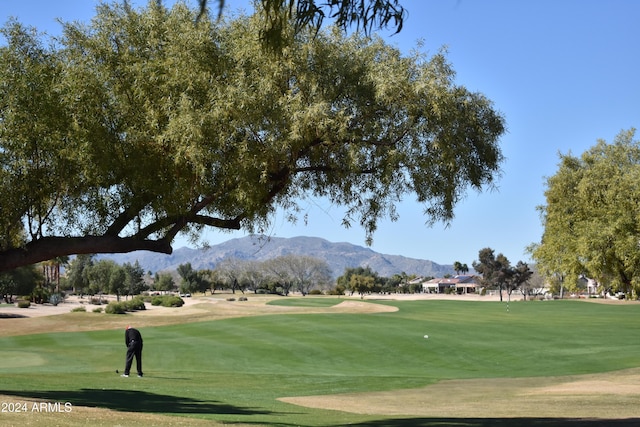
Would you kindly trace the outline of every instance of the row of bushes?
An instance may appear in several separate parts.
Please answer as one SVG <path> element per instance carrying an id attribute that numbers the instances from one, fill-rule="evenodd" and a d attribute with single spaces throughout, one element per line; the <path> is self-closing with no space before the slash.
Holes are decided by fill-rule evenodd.
<path id="1" fill-rule="evenodd" d="M 105 313 L 112 314 L 124 314 L 128 312 L 140 310 L 146 310 L 145 303 L 142 297 L 136 297 L 132 299 L 125 301 L 113 301 L 108 303 L 105 309 Z"/>
<path id="2" fill-rule="evenodd" d="M 184 300 L 178 296 L 164 295 L 163 296 L 143 297 L 139 296 L 127 301 L 113 302 L 114 301 L 108 303 L 104 313 L 111 314 L 124 314 L 128 312 L 140 310 L 145 310 L 145 301 L 150 302 L 153 306 L 174 307 L 180 307 L 184 304 Z"/>
<path id="3" fill-rule="evenodd" d="M 160 296 L 146 297 L 138 296 L 126 301 L 112 301 L 107 304 L 103 312 L 110 314 L 124 314 L 127 312 L 142 310 L 146 310 L 145 302 L 150 302 L 153 306 L 174 307 L 180 307 L 184 305 L 184 300 L 178 296 L 166 295 Z M 17 307 L 26 308 L 30 307 L 31 303 L 29 300 L 20 300 Z M 106 303 L 106 300 L 96 300 L 92 299 L 91 304 L 99 305 L 102 303 Z M 71 311 L 76 312 L 86 312 L 86 308 L 82 306 Z M 95 312 L 102 312 L 102 308 L 98 307 L 92 311 Z"/>

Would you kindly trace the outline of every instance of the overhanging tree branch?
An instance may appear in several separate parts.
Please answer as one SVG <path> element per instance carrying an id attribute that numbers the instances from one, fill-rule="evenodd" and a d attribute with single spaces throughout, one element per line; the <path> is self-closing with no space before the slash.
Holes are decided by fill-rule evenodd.
<path id="1" fill-rule="evenodd" d="M 255 37 L 265 23 L 262 15 L 215 23 L 205 15 L 193 26 L 197 12 L 179 2 L 169 10 L 151 2 L 147 9 L 129 10 L 116 3 L 102 4 L 90 25 L 65 24 L 64 39 L 47 45 L 14 22 L 3 30 L 8 42 L 0 48 L 0 152 L 7 154 L 0 159 L 0 270 L 74 253 L 124 252 L 141 249 L 170 254 L 172 241 L 180 232 L 198 232 L 204 227 L 251 230 L 268 224 L 279 208 L 295 215 L 298 199 L 310 196 L 326 197 L 345 208 L 345 224 L 356 220 L 365 227 L 368 243 L 379 219 L 395 215 L 393 207 L 405 194 L 414 193 L 427 205 L 428 222 L 453 217 L 453 206 L 470 183 L 475 188 L 491 183 L 503 160 L 498 141 L 504 130 L 504 120 L 485 96 L 475 94 L 458 106 L 461 88 L 452 84 L 453 72 L 441 53 L 431 58 L 404 57 L 396 48 L 362 36 L 328 32 L 317 38 L 305 31 L 287 39 L 281 58 L 274 60 Z M 38 140 L 38 156 L 48 161 L 43 169 L 25 142 Z M 53 203 L 46 219 L 27 216 L 49 202 Z M 52 237 L 29 234 L 28 223 Z M 338 6 L 328 0 L 316 6 Z M 288 20 L 287 35 L 294 31 Z"/>
<path id="2" fill-rule="evenodd" d="M 30 242 L 21 248 L 14 248 L 3 252 L 0 258 L 0 271 L 5 271 L 66 255 L 101 253 L 125 253 L 140 250 L 144 250 L 168 254 L 172 253 L 170 242 L 163 239 L 159 240 L 143 240 L 132 237 L 123 238 L 111 236 L 84 236 L 82 237 L 44 237 Z"/>

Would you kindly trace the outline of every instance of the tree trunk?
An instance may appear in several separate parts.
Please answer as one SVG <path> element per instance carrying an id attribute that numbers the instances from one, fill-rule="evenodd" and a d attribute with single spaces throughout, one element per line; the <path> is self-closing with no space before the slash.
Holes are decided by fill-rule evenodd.
<path id="1" fill-rule="evenodd" d="M 27 243 L 24 247 L 12 249 L 3 252 L 0 258 L 0 271 L 9 271 L 21 266 L 35 264 L 39 262 L 50 260 L 60 256 L 101 253 L 126 253 L 138 250 L 146 250 L 159 253 L 172 254 L 172 247 L 168 241 L 160 240 L 148 240 L 132 238 L 123 238 L 115 236 L 86 236 L 84 237 L 46 237 Z"/>

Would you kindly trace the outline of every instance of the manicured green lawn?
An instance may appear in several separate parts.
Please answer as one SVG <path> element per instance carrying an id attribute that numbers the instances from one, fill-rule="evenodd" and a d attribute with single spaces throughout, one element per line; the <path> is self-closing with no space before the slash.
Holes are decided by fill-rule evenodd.
<path id="1" fill-rule="evenodd" d="M 123 330 L 31 335 L 0 338 L 0 394 L 68 402 L 78 406 L 93 406 L 126 411 L 176 414 L 233 423 L 316 426 L 386 423 L 379 417 L 305 408 L 276 401 L 279 397 L 404 389 L 424 386 L 443 379 L 549 376 L 603 372 L 640 366 L 640 306 L 594 304 L 574 301 L 512 302 L 508 313 L 506 303 L 441 301 L 384 301 L 399 308 L 398 312 L 370 314 L 301 314 L 248 317 L 143 329 L 145 378 L 120 378 L 114 370 L 122 370 L 124 362 Z M 325 298 L 291 299 L 285 300 L 290 304 L 337 304 L 342 300 Z M 406 425 L 398 420 L 393 425 Z"/>

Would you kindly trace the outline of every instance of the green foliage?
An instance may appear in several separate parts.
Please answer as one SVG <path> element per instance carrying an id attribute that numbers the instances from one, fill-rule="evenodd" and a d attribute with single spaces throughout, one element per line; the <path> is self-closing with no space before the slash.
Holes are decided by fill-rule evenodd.
<path id="1" fill-rule="evenodd" d="M 526 285 L 533 274 L 526 263 L 519 261 L 515 267 L 511 265 L 510 261 L 501 253 L 496 256 L 493 249 L 489 248 L 484 248 L 479 251 L 478 260 L 473 262 L 473 268 L 482 275 L 480 282 L 484 288 L 496 288 L 500 289 L 500 298 L 502 302 L 502 289 L 506 289 L 510 298 L 512 291 L 519 288 L 526 293 Z"/>
<path id="2" fill-rule="evenodd" d="M 120 296 L 141 288 L 140 282 L 142 281 L 142 270 L 139 265 L 135 268 L 129 264 L 122 266 L 111 260 L 102 259 L 98 261 L 83 265 L 83 275 L 88 279 L 88 290 L 95 294 L 106 293 Z"/>
<path id="3" fill-rule="evenodd" d="M 141 293 L 148 288 L 144 280 L 144 271 L 137 260 L 133 265 L 129 263 L 125 263 L 123 267 L 125 274 L 124 292 L 128 295 L 137 295 Z"/>
<path id="4" fill-rule="evenodd" d="M 124 314 L 128 312 L 146 309 L 143 297 L 137 297 L 127 301 L 112 301 L 108 303 L 106 309 L 105 307 L 105 312 L 109 314 Z"/>
<path id="5" fill-rule="evenodd" d="M 70 311 L 73 312 L 86 312 L 86 307 L 84 306 L 77 306 L 79 307 L 75 307 Z M 100 307 L 95 309 L 94 308 L 93 312 L 102 312 L 102 307 Z M 100 311 L 95 311 L 98 310 Z"/>
<path id="6" fill-rule="evenodd" d="M 628 293 L 640 290 L 640 218 L 637 214 L 640 195 L 640 141 L 634 140 L 635 129 L 619 133 L 612 144 L 601 140 L 578 158 L 569 154 L 560 156 L 558 172 L 547 180 L 546 205 L 540 207 L 543 217 L 544 231 L 541 242 L 533 247 L 532 253 L 538 264 L 540 273 L 548 280 L 554 279 L 572 290 L 576 288 L 581 275 L 596 279 L 604 288 Z"/>
<path id="7" fill-rule="evenodd" d="M 105 309 L 105 313 L 110 314 L 126 314 L 127 311 L 126 306 L 124 302 L 120 302 L 112 301 L 107 304 L 107 305 Z"/>
<path id="8" fill-rule="evenodd" d="M 208 275 L 206 271 L 193 270 L 190 262 L 186 264 L 182 264 L 178 266 L 177 271 L 181 278 L 180 288 L 181 292 L 186 293 L 204 292 L 212 286 L 211 282 L 207 279 Z"/>
<path id="9" fill-rule="evenodd" d="M 19 308 L 28 308 L 31 306 L 31 302 L 27 300 L 21 300 L 20 302 L 19 300 L 17 304 Z"/>
<path id="10" fill-rule="evenodd" d="M 6 272 L 0 272 L 0 296 L 7 296 L 7 298 L 16 295 L 27 295 L 32 293 L 38 283 L 42 283 L 44 279 L 41 270 L 37 269 L 35 265 L 28 265 Z"/>
<path id="11" fill-rule="evenodd" d="M 141 297 L 136 297 L 130 300 L 124 301 L 124 304 L 127 311 L 131 311 L 144 310 L 146 309 L 144 299 Z"/>
<path id="12" fill-rule="evenodd" d="M 175 283 L 173 278 L 170 274 L 166 273 L 156 273 L 154 280 L 153 288 L 157 291 L 172 291 L 175 287 Z"/>
<path id="13" fill-rule="evenodd" d="M 352 292 L 355 292 L 361 295 L 368 293 L 373 292 L 375 284 L 374 278 L 370 276 L 366 276 L 355 274 L 350 277 L 349 288 Z"/>
<path id="14" fill-rule="evenodd" d="M 368 266 L 366 267 L 360 267 L 346 268 L 343 274 L 336 279 L 336 292 L 343 292 L 348 291 L 352 294 L 355 292 L 360 293 L 364 293 L 376 291 L 382 289 L 385 283 L 385 279 L 381 277 Z M 398 279 L 396 286 L 401 283 L 402 279 L 398 275 Z"/>
<path id="15" fill-rule="evenodd" d="M 329 290 L 328 293 L 328 295 L 345 295 L 346 287 L 346 286 L 339 284 L 334 287 L 334 288 Z"/>
<path id="16" fill-rule="evenodd" d="M 184 301 L 182 298 L 175 296 L 172 297 L 167 299 L 168 300 L 163 303 L 163 306 L 172 307 L 181 307 L 184 305 Z"/>
<path id="17" fill-rule="evenodd" d="M 127 301 L 111 301 L 104 310 L 105 313 L 112 314 L 124 314 L 129 311 L 145 310 L 144 301 L 142 297 L 138 297 Z"/>
<path id="18" fill-rule="evenodd" d="M 94 255 L 80 254 L 70 261 L 66 269 L 66 277 L 68 286 L 75 289 L 80 293 L 89 293 L 89 271 L 94 263 L 93 259 Z"/>
<path id="19" fill-rule="evenodd" d="M 101 307 L 97 307 L 93 309 L 92 312 L 97 313 L 101 313 L 103 312 L 103 308 Z M 86 310 L 87 309 L 83 310 L 86 311 Z"/>
<path id="20" fill-rule="evenodd" d="M 457 275 L 458 274 L 464 274 L 468 273 L 469 269 L 466 263 L 462 263 L 458 261 L 454 261 L 453 268 Z"/>
<path id="21" fill-rule="evenodd" d="M 154 296 L 151 301 L 152 306 L 175 307 L 180 307 L 184 305 L 184 300 L 178 296 L 166 295 L 160 296 Z"/>
<path id="22" fill-rule="evenodd" d="M 369 243 L 380 218 L 397 218 L 396 201 L 413 194 L 424 206 L 428 222 L 451 220 L 454 207 L 469 188 L 480 190 L 493 183 L 503 159 L 498 140 L 505 130 L 504 120 L 486 97 L 454 83 L 454 72 L 443 53 L 406 55 L 379 39 L 338 32 L 299 32 L 284 20 L 282 52 L 275 61 L 255 36 L 263 26 L 264 15 L 218 22 L 205 15 L 194 25 L 199 12 L 179 3 L 169 10 L 157 1 L 138 11 L 118 2 L 100 4 L 97 15 L 89 24 L 65 23 L 63 35 L 54 43 L 12 21 L 3 30 L 6 41 L 0 49 L 0 200 L 0 271 L 70 253 L 125 252 L 140 249 L 168 253 L 178 232 L 197 238 L 204 226 L 259 231 L 268 226 L 278 208 L 296 218 L 300 199 L 319 196 L 345 208 L 344 226 L 360 224 Z M 368 15 L 348 15 L 357 22 Z"/>
<path id="23" fill-rule="evenodd" d="M 49 299 L 50 294 L 50 290 L 45 288 L 41 286 L 36 286 L 38 287 L 35 287 L 30 296 L 31 301 L 37 304 L 41 304 L 47 302 Z"/>

